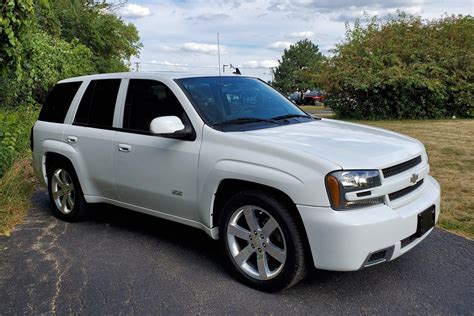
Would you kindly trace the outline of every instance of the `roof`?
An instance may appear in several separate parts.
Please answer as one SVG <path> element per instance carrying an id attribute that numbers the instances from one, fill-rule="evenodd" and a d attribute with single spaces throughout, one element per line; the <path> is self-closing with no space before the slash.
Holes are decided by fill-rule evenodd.
<path id="1" fill-rule="evenodd" d="M 100 79 L 126 78 L 147 79 L 155 79 L 160 80 L 167 79 L 169 80 L 186 78 L 209 77 L 217 77 L 219 74 L 196 74 L 181 72 L 123 72 L 121 73 L 116 73 L 98 74 L 82 76 L 70 78 L 59 81 L 60 83 L 89 80 Z M 221 74 L 222 77 L 233 77 L 238 76 L 233 74 Z M 249 77 L 247 76 L 241 76 L 244 77 Z"/>

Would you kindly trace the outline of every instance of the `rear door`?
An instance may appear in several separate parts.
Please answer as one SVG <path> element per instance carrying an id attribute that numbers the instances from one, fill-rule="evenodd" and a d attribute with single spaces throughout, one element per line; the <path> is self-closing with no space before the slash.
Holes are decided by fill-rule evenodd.
<path id="1" fill-rule="evenodd" d="M 150 122 L 156 117 L 167 116 L 176 116 L 180 118 L 185 126 L 192 126 L 181 104 L 168 86 L 156 80 L 130 79 L 123 111 L 123 128 L 116 134 L 114 148 L 114 171 L 116 179 L 116 187 L 121 201 L 125 203 L 183 218 L 194 220 L 198 220 L 196 209 L 198 158 L 200 146 L 200 141 L 195 139 L 185 140 L 167 138 L 149 134 Z"/>
<path id="2" fill-rule="evenodd" d="M 83 188 L 84 194 L 112 199 L 117 199 L 116 191 L 114 185 L 114 181 L 112 164 L 113 154 L 113 143 L 116 132 L 113 128 L 114 120 L 114 111 L 116 106 L 118 93 L 121 82 L 121 79 L 102 79 L 90 81 L 83 95 L 76 112 L 74 119 L 73 124 L 67 126 L 64 132 L 63 141 L 74 147 L 78 154 L 77 162 L 82 164 L 79 168 L 83 174 L 78 174 L 79 178 L 86 178 L 89 185 Z"/>
<path id="3" fill-rule="evenodd" d="M 43 166 L 43 159 L 46 152 L 58 150 L 63 136 L 63 132 L 65 127 L 64 123 L 71 104 L 75 98 L 83 81 L 74 81 L 76 82 L 60 83 L 56 84 L 50 92 L 41 109 L 38 120 L 32 128 L 30 138 L 30 144 L 33 155 L 33 166 L 35 173 L 42 184 L 46 185 L 46 181 Z"/>

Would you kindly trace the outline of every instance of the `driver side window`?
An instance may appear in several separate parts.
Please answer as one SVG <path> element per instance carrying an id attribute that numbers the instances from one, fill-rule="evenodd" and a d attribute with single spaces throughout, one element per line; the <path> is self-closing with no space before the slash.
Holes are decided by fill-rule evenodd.
<path id="1" fill-rule="evenodd" d="M 186 120 L 184 110 L 174 94 L 167 86 L 162 83 L 155 80 L 135 79 L 130 79 L 128 87 L 124 111 L 123 124 L 124 129 L 139 131 L 149 132 L 150 124 L 153 119 L 162 116 L 176 116 L 185 122 Z"/>

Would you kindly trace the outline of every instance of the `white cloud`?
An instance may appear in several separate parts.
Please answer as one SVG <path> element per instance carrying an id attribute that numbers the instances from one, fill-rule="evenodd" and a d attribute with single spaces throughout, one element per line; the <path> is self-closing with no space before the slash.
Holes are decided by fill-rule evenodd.
<path id="1" fill-rule="evenodd" d="M 270 68 L 277 67 L 279 63 L 275 60 L 264 60 L 260 61 L 253 60 L 245 62 L 244 62 L 241 67 L 248 68 Z"/>
<path id="2" fill-rule="evenodd" d="M 309 38 L 314 35 L 314 33 L 310 31 L 304 31 L 302 32 L 294 32 L 290 34 L 290 37 L 295 38 Z"/>
<path id="3" fill-rule="evenodd" d="M 195 16 L 188 17 L 187 20 L 198 21 L 202 21 L 206 22 L 213 21 L 222 20 L 230 18 L 230 16 L 226 14 L 220 13 L 214 13 L 216 14 L 208 13 L 204 13 L 206 14 L 202 14 Z"/>
<path id="4" fill-rule="evenodd" d="M 183 64 L 177 63 L 166 61 L 160 61 L 152 60 L 150 63 L 152 64 L 164 66 L 169 66 L 184 67 L 188 66 L 187 64 Z"/>
<path id="5" fill-rule="evenodd" d="M 149 8 L 136 4 L 129 3 L 120 10 L 119 12 L 121 16 L 129 18 L 136 18 L 145 17 L 151 15 L 151 11 Z"/>
<path id="6" fill-rule="evenodd" d="M 165 52 L 175 52 L 179 50 L 178 48 L 166 45 L 163 45 L 159 47 L 159 49 Z"/>
<path id="7" fill-rule="evenodd" d="M 272 60 L 265 60 L 261 62 L 261 64 L 263 67 L 270 68 L 277 67 L 279 65 L 278 61 Z"/>
<path id="8" fill-rule="evenodd" d="M 255 68 L 259 67 L 259 63 L 257 61 L 253 60 L 252 61 L 248 61 L 243 63 L 241 67 L 254 68 Z"/>
<path id="9" fill-rule="evenodd" d="M 292 44 L 293 43 L 289 42 L 278 41 L 273 43 L 268 46 L 269 48 L 277 50 L 281 50 L 289 48 Z"/>
<path id="10" fill-rule="evenodd" d="M 218 53 L 218 46 L 213 44 L 198 43 L 192 42 L 187 42 L 189 43 L 185 43 L 182 47 L 182 50 L 189 52 L 206 54 L 213 55 Z M 221 45 L 220 48 L 220 53 L 223 54 L 227 54 L 227 49 L 226 47 Z"/>
<path id="11" fill-rule="evenodd" d="M 358 19 L 364 20 L 364 16 L 376 16 L 380 18 L 388 17 L 386 16 L 391 15 L 396 15 L 399 9 L 395 8 L 383 8 L 379 7 L 375 8 L 368 8 L 358 9 L 351 6 L 350 10 L 342 11 L 336 14 L 330 14 L 329 18 L 335 21 L 344 22 L 352 22 Z M 411 6 L 403 8 L 404 12 L 409 14 L 418 15 L 422 13 L 422 8 L 419 6 Z"/>

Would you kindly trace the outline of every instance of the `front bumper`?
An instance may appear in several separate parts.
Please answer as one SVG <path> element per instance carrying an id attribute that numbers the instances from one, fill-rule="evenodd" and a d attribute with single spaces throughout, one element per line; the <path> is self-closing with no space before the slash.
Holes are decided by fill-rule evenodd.
<path id="1" fill-rule="evenodd" d="M 309 242 L 315 267 L 321 269 L 337 271 L 352 271 L 357 270 L 367 265 L 367 261 L 370 255 L 386 249 L 386 260 L 377 261 L 393 260 L 411 249 L 427 236 L 431 230 L 419 238 L 409 238 L 417 231 L 417 218 L 418 214 L 433 205 L 435 206 L 435 223 L 438 219 L 440 210 L 440 188 L 438 182 L 428 175 L 418 197 L 406 205 L 393 209 L 386 205 L 373 206 L 368 208 L 349 211 L 335 211 L 328 207 L 317 207 L 297 205 L 298 209 L 303 221 Z"/>

